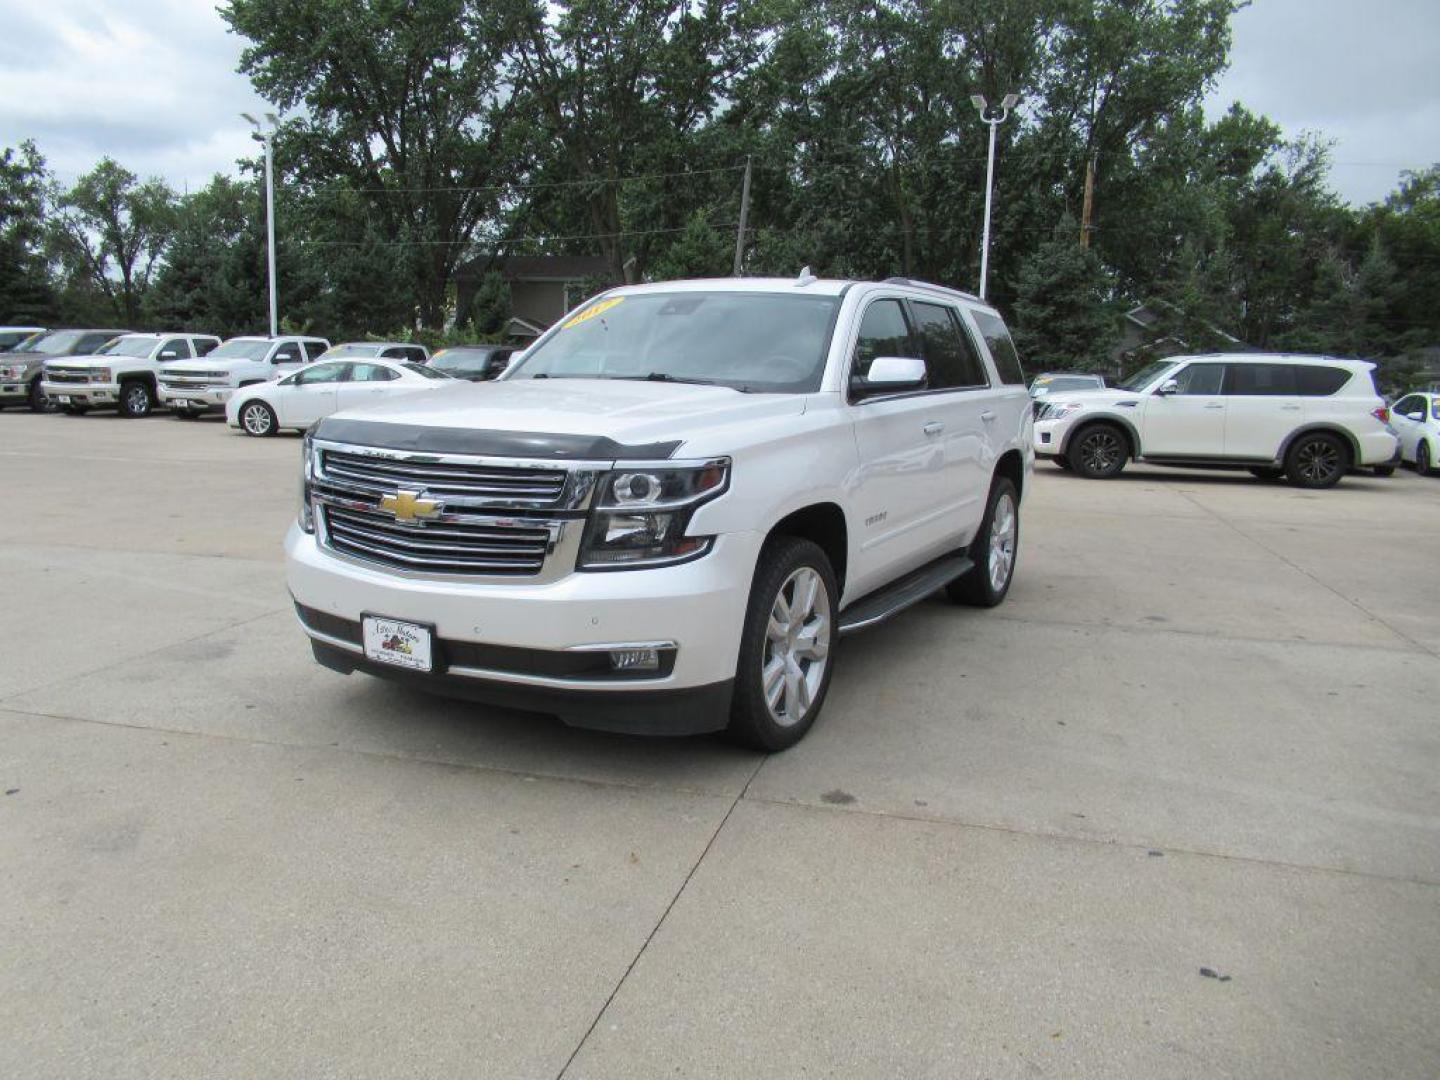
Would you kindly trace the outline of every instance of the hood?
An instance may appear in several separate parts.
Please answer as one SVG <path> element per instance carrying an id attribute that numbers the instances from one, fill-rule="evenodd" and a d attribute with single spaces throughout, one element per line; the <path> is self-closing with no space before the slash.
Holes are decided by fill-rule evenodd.
<path id="1" fill-rule="evenodd" d="M 1072 403 L 1080 404 L 1086 407 L 1105 406 L 1136 403 L 1144 396 L 1139 392 L 1112 388 L 1072 391 L 1053 391 L 1040 399 L 1043 403 L 1060 405 Z"/>
<path id="2" fill-rule="evenodd" d="M 68 369 L 87 369 L 109 361 L 109 357 L 90 354 L 91 355 L 75 355 L 60 357 L 37 357 L 37 359 L 43 359 L 47 368 Z"/>
<path id="3" fill-rule="evenodd" d="M 708 429 L 805 412 L 805 394 L 748 394 L 724 387 L 598 379 L 517 379 L 479 383 L 456 380 L 456 384 L 364 408 L 339 412 L 333 419 L 423 427 L 501 432 L 557 434 L 594 437 L 632 445 L 692 440 Z"/>

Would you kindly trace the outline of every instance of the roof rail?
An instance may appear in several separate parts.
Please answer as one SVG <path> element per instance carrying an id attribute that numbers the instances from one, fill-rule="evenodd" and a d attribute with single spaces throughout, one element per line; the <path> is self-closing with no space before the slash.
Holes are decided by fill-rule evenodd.
<path id="1" fill-rule="evenodd" d="M 975 294 L 932 283 L 915 280 L 899 276 L 893 276 L 885 279 L 880 283 L 900 285 L 921 289 L 925 289 L 956 296 L 982 303 L 987 303 Z"/>

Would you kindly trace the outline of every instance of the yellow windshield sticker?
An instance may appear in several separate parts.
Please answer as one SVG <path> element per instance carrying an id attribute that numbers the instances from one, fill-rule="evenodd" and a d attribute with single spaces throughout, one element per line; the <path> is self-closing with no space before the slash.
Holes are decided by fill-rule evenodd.
<path id="1" fill-rule="evenodd" d="M 563 329 L 569 329 L 581 324 L 607 311 L 623 302 L 624 297 L 614 297 L 599 302 L 586 309 L 563 324 Z"/>

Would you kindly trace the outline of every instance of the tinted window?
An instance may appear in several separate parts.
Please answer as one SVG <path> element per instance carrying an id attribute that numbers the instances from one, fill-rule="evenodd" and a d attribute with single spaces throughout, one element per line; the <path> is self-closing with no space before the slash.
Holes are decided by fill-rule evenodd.
<path id="1" fill-rule="evenodd" d="M 1350 372 L 1341 368 L 1304 365 L 1297 365 L 1293 368 L 1299 393 L 1305 396 L 1328 396 L 1334 394 L 1349 381 Z"/>
<path id="2" fill-rule="evenodd" d="M 314 360 L 327 350 L 328 346 L 325 342 L 314 340 L 307 340 L 303 342 L 305 353 L 309 360 Z"/>
<path id="3" fill-rule="evenodd" d="M 108 331 L 103 333 L 88 334 L 81 341 L 77 354 L 93 353 L 116 336 Z"/>
<path id="4" fill-rule="evenodd" d="M 878 356 L 917 356 L 917 350 L 912 341 L 909 327 L 900 300 L 887 299 L 874 302 L 865 311 L 857 338 L 851 374 L 852 378 L 867 376 L 872 363 Z"/>
<path id="5" fill-rule="evenodd" d="M 352 365 L 341 362 L 328 362 L 309 366 L 298 373 L 291 381 L 291 385 L 307 385 L 321 383 L 331 383 L 345 381 L 348 370 Z"/>
<path id="6" fill-rule="evenodd" d="M 218 347 L 219 343 L 218 339 L 208 338 L 197 338 L 191 340 L 196 356 L 205 356 Z"/>
<path id="7" fill-rule="evenodd" d="M 1177 393 L 1181 395 L 1220 395 L 1226 365 L 1218 363 L 1189 364 L 1174 376 L 1178 385 Z"/>
<path id="8" fill-rule="evenodd" d="M 1399 415 L 1414 419 L 1424 419 L 1425 404 L 1424 399 L 1418 395 L 1410 395 L 1397 402 L 1393 407 L 1392 412 Z"/>
<path id="9" fill-rule="evenodd" d="M 389 368 L 374 364 L 355 364 L 349 382 L 387 382 L 400 378 L 399 373 Z"/>
<path id="10" fill-rule="evenodd" d="M 967 334 L 962 333 L 956 317 L 948 307 L 920 302 L 912 302 L 929 376 L 929 386 L 933 389 L 984 386 L 989 384 L 982 365 Z"/>
<path id="11" fill-rule="evenodd" d="M 163 343 L 159 352 L 162 354 L 166 352 L 173 352 L 175 359 L 187 358 L 191 355 L 187 339 L 175 338 Z"/>
<path id="12" fill-rule="evenodd" d="M 1024 385 L 1025 379 L 1019 357 L 1012 340 L 1002 320 L 989 312 L 972 309 L 971 313 L 992 356 L 1001 382 L 1007 384 Z"/>
<path id="13" fill-rule="evenodd" d="M 272 358 L 272 363 L 298 362 L 302 359 L 299 346 L 294 343 L 286 343 L 278 348 Z"/>
<path id="14" fill-rule="evenodd" d="M 434 369 L 428 365 L 405 362 L 403 366 L 406 370 L 423 378 L 446 381 L 450 380 L 454 377 L 446 372 Z"/>
<path id="15" fill-rule="evenodd" d="M 1228 394 L 1236 396 L 1293 396 L 1298 393 L 1295 378 L 1295 367 L 1286 364 L 1248 363 L 1228 364 L 1229 373 Z"/>

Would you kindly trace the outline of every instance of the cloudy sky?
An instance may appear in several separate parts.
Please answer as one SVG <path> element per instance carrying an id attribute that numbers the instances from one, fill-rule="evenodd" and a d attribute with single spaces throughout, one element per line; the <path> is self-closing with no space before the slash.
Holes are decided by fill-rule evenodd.
<path id="1" fill-rule="evenodd" d="M 178 188 L 201 185 L 216 171 L 231 172 L 236 159 L 252 152 L 247 129 L 237 113 L 264 108 L 245 79 L 233 73 L 241 50 L 207 0 L 0 0 L 0 147 L 33 137 L 63 180 L 72 178 L 107 153 L 142 175 L 161 175 Z M 1333 186 L 1357 204 L 1380 198 L 1394 186 L 1401 170 L 1440 161 L 1440 66 L 1434 57 L 1440 40 L 1440 0 L 1258 0 L 1235 17 L 1232 67 L 1206 104 L 1216 114 L 1236 99 L 1280 122 L 1287 132 L 1315 131 L 1335 140 Z"/>

